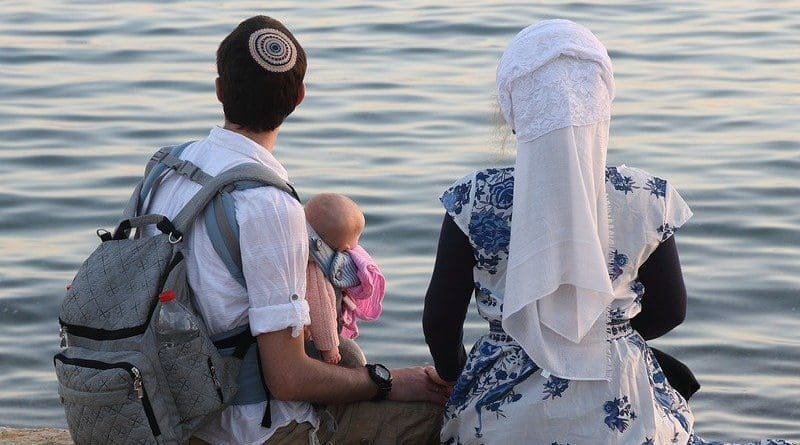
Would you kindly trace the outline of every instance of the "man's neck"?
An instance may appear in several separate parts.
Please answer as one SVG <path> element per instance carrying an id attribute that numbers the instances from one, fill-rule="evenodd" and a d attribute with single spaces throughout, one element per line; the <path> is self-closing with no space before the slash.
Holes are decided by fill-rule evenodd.
<path id="1" fill-rule="evenodd" d="M 240 134 L 252 140 L 263 147 L 269 152 L 272 153 L 279 132 L 277 128 L 274 130 L 266 132 L 252 132 L 242 128 L 238 125 L 225 121 L 223 128 Z"/>

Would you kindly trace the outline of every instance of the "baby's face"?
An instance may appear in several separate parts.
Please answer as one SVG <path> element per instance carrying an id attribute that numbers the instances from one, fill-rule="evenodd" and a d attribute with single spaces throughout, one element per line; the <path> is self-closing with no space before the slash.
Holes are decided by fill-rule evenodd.
<path id="1" fill-rule="evenodd" d="M 359 242 L 361 232 L 355 233 L 344 233 L 347 231 L 343 231 L 337 236 L 330 236 L 327 238 L 334 238 L 329 241 L 325 240 L 328 245 L 335 250 L 341 252 L 347 251 L 355 247 Z"/>

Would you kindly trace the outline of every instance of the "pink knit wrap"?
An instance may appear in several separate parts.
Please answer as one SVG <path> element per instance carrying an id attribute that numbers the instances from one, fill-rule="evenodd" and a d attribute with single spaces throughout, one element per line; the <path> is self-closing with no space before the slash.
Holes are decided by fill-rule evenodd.
<path id="1" fill-rule="evenodd" d="M 385 290 L 385 279 L 379 268 L 367 252 L 358 244 L 357 246 L 349 251 L 350 256 L 357 268 L 360 282 L 358 286 L 344 289 L 344 294 L 342 308 L 342 318 L 343 324 L 341 336 L 354 340 L 358 335 L 356 320 L 373 321 L 379 317 L 382 311 L 382 302 Z"/>

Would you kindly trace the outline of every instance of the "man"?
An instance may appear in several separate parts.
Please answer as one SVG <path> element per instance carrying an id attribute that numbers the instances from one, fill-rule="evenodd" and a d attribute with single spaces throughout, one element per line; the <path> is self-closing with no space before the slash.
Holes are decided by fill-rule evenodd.
<path id="1" fill-rule="evenodd" d="M 231 192 L 235 202 L 246 290 L 231 276 L 211 245 L 202 217 L 186 235 L 188 277 L 197 305 L 212 336 L 246 325 L 257 338 L 257 352 L 261 360 L 262 376 L 273 400 L 231 405 L 194 435 L 193 443 L 232 444 L 283 444 L 327 442 L 340 443 L 437 443 L 445 391 L 427 375 L 432 370 L 418 367 L 387 370 L 379 364 L 351 370 L 308 358 L 304 350 L 302 327 L 309 323 L 309 309 L 304 297 L 308 251 L 306 226 L 302 206 L 286 192 L 266 187 Z M 243 21 L 220 45 L 217 54 L 216 94 L 224 109 L 225 125 L 212 129 L 208 137 L 189 145 L 181 155 L 213 176 L 241 163 L 257 161 L 287 180 L 288 173 L 272 154 L 281 123 L 304 100 L 305 51 L 281 22 L 261 15 Z M 151 212 L 173 217 L 200 187 L 180 175 L 168 173 L 146 205 Z M 328 415 L 321 416 L 311 403 L 327 406 Z"/>

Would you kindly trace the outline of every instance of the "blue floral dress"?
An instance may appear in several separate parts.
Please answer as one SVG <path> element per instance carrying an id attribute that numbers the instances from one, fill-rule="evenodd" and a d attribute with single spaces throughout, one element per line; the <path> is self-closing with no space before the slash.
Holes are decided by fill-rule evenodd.
<path id="1" fill-rule="evenodd" d="M 615 249 L 608 266 L 616 298 L 609 307 L 610 315 L 607 328 L 612 346 L 614 373 L 610 381 L 572 381 L 545 375 L 516 342 L 503 332 L 501 322 L 512 213 L 514 168 L 496 168 L 477 171 L 455 182 L 440 198 L 446 210 L 470 240 L 476 261 L 473 273 L 478 312 L 489 324 L 489 331 L 475 343 L 447 404 L 441 438 L 444 444 L 520 444 L 575 445 L 625 444 L 636 445 L 673 444 L 712 445 L 693 434 L 694 419 L 683 397 L 669 385 L 657 361 L 641 336 L 631 328 L 629 320 L 640 312 L 644 286 L 637 279 L 638 269 L 662 241 L 667 240 L 692 214 L 682 197 L 665 180 L 625 165 L 606 169 L 606 180 Z M 782 441 L 764 441 L 763 444 L 786 444 Z"/>

